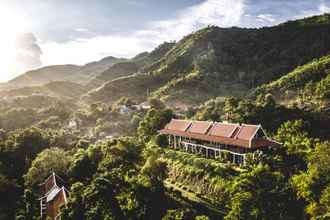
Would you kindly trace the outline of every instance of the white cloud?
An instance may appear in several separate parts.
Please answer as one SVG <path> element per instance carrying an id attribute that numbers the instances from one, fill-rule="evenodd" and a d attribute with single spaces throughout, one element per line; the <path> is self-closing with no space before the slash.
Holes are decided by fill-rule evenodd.
<path id="1" fill-rule="evenodd" d="M 122 35 L 117 35 L 99 36 L 90 38 L 78 39 L 62 43 L 45 41 L 41 45 L 42 49 L 44 53 L 42 59 L 44 65 L 70 63 L 81 64 L 102 58 L 107 55 L 127 57 L 131 57 L 143 51 L 151 49 L 164 41 L 178 40 L 191 32 L 208 25 L 216 25 L 225 27 L 238 25 L 244 13 L 245 0 L 208 0 L 204 2 L 185 9 L 182 11 L 173 19 L 157 21 L 150 24 L 143 30 L 136 31 L 130 34 Z M 76 31 L 84 32 L 84 28 L 77 28 Z"/>
<path id="2" fill-rule="evenodd" d="M 300 14 L 293 16 L 294 19 L 298 19 L 306 17 L 309 17 L 321 14 L 328 13 L 330 12 L 330 7 L 324 2 L 326 1 L 321 1 L 321 2 L 317 7 L 317 4 L 314 10 L 302 10 Z"/>
<path id="3" fill-rule="evenodd" d="M 21 40 L 19 45 L 17 39 L 21 38 L 28 29 L 28 23 L 26 18 L 22 15 L 13 10 L 10 10 L 7 5 L 1 3 L 0 10 L 0 24 L 1 28 L 0 43 L 0 61 L 0 82 L 5 81 L 9 79 L 26 70 L 31 67 L 37 66 L 35 62 L 38 58 L 38 52 L 36 51 L 38 46 L 36 40 L 31 38 L 27 42 L 26 39 L 22 42 Z"/>
<path id="4" fill-rule="evenodd" d="M 319 10 L 321 13 L 326 13 L 330 12 L 330 7 L 328 7 L 325 3 L 322 3 L 321 5 L 320 3 Z"/>
<path id="5" fill-rule="evenodd" d="M 74 30 L 77 32 L 89 32 L 89 30 L 85 28 L 75 28 Z"/>
<path id="6" fill-rule="evenodd" d="M 41 66 L 41 58 L 42 52 L 40 47 L 38 44 L 37 39 L 34 34 L 30 33 L 25 33 L 19 35 L 16 40 L 15 49 L 16 54 L 15 55 L 15 66 L 17 70 L 17 71 L 22 72 L 28 69 L 37 68 Z"/>
<path id="7" fill-rule="evenodd" d="M 204 27 L 208 25 L 217 25 L 222 27 L 226 27 L 238 25 L 244 13 L 244 0 L 239 0 L 235 1 L 229 0 L 209 0 L 197 5 L 189 8 L 181 12 L 176 18 L 168 20 L 155 22 L 152 24 L 150 29 L 142 31 L 138 34 L 145 35 L 149 35 L 151 36 L 156 35 L 164 40 L 174 39 L 178 40 L 185 35 L 200 28 Z"/>
<path id="8" fill-rule="evenodd" d="M 46 42 L 42 43 L 42 48 L 44 52 L 42 59 L 44 65 L 65 64 L 82 64 L 103 58 L 103 57 L 111 55 L 121 57 L 128 57 L 134 54 L 138 51 L 143 51 L 145 48 L 142 47 L 140 40 L 134 37 L 114 36 L 101 36 L 88 39 L 78 39 L 62 43 L 52 42 Z"/>
<path id="9" fill-rule="evenodd" d="M 257 18 L 256 20 L 260 22 L 268 22 L 272 23 L 276 21 L 276 20 L 272 14 L 261 14 L 256 17 Z"/>

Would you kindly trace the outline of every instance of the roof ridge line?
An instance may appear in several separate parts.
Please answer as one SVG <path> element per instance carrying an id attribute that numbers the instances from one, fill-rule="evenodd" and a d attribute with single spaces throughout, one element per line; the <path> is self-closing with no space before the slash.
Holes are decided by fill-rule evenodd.
<path id="1" fill-rule="evenodd" d="M 229 138 L 235 138 L 233 137 L 232 136 L 238 127 L 238 129 L 240 129 L 240 125 L 238 125 L 235 127 L 234 128 L 231 132 L 229 136 Z"/>
<path id="2" fill-rule="evenodd" d="M 242 125 L 247 126 L 255 126 L 260 127 L 262 125 L 260 124 L 249 124 L 243 123 L 240 125 L 244 126 Z"/>
<path id="3" fill-rule="evenodd" d="M 205 132 L 204 135 L 209 135 L 209 131 L 210 131 L 214 124 L 214 122 L 210 122 L 210 123 Z"/>
<path id="4" fill-rule="evenodd" d="M 192 124 L 192 123 L 191 119 L 190 121 L 186 120 L 184 121 L 187 121 L 189 124 L 185 127 L 184 132 L 190 132 L 188 131 Z"/>
<path id="5" fill-rule="evenodd" d="M 243 125 L 239 125 L 238 127 L 239 129 L 237 133 L 233 138 L 234 139 L 239 139 L 238 136 L 241 132 L 243 127 Z"/>
<path id="6" fill-rule="evenodd" d="M 48 196 L 52 191 L 54 191 L 55 188 L 59 189 L 62 187 L 59 187 L 56 183 L 49 191 L 44 194 L 44 196 Z"/>
<path id="7" fill-rule="evenodd" d="M 240 124 L 239 123 L 235 123 L 227 122 L 229 123 L 225 122 L 216 122 L 216 123 L 228 125 L 235 125 L 240 126 Z"/>
<path id="8" fill-rule="evenodd" d="M 191 120 L 181 119 L 177 119 L 173 118 L 170 120 L 181 121 L 189 121 Z"/>

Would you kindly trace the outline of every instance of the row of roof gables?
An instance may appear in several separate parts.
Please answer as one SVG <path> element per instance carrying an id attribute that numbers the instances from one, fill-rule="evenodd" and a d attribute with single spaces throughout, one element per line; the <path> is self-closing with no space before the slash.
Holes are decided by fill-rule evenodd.
<path id="1" fill-rule="evenodd" d="M 229 143 L 230 142 L 239 146 L 247 147 L 251 147 L 252 142 L 261 138 L 255 138 L 258 131 L 261 133 L 264 138 L 263 139 L 273 143 L 276 142 L 269 140 L 261 125 L 241 124 L 226 123 L 222 122 L 198 121 L 190 121 L 186 120 L 172 119 L 160 133 L 170 133 L 185 136 L 193 137 L 210 140 Z M 265 141 L 261 142 L 265 144 Z M 256 142 L 254 145 L 258 145 Z"/>
<path id="2" fill-rule="evenodd" d="M 251 140 L 255 135 L 261 127 L 261 125 L 241 124 L 225 123 L 221 122 L 199 121 L 192 121 L 176 119 L 172 119 L 166 126 L 165 128 L 169 130 L 181 131 L 199 134 L 202 134 L 216 136 L 232 138 L 246 140 Z M 265 136 L 267 135 L 262 131 Z"/>

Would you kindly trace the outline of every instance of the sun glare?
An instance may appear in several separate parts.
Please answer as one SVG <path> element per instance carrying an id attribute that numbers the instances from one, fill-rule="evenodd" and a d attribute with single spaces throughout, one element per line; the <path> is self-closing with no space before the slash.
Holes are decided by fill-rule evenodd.
<path id="1" fill-rule="evenodd" d="M 16 59 L 15 46 L 15 42 L 18 36 L 26 31 L 26 22 L 21 16 L 10 10 L 5 8 L 0 5 L 0 25 L 1 29 L 0 40 L 0 81 L 5 81 L 9 79 L 14 75 L 17 74 L 20 69 L 18 65 L 15 61 Z"/>

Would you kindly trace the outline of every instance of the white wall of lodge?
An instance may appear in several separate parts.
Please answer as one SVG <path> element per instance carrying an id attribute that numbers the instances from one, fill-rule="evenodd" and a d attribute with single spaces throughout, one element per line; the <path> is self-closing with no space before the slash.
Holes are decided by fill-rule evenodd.
<path id="1" fill-rule="evenodd" d="M 172 135 L 168 135 L 168 140 L 169 146 L 173 147 L 175 149 L 182 149 L 186 151 L 187 152 L 203 154 L 205 153 L 205 156 L 208 157 L 218 158 L 221 154 L 223 152 L 227 153 L 231 155 L 231 162 L 235 164 L 242 165 L 244 165 L 246 161 L 246 157 L 247 153 L 240 153 L 230 150 L 230 147 L 224 144 L 210 142 L 206 142 L 202 144 L 195 143 L 192 139 L 179 136 Z"/>

